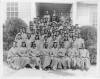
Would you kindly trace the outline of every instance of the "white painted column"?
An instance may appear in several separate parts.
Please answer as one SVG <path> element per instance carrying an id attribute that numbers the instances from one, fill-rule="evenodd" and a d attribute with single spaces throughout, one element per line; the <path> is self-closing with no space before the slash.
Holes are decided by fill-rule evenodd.
<path id="1" fill-rule="evenodd" d="M 75 0 L 72 5 L 72 15 L 73 25 L 75 25 L 77 20 L 77 2 Z"/>
<path id="2" fill-rule="evenodd" d="M 97 16 L 97 70 L 99 74 L 100 70 L 100 0 L 97 4 L 97 8 L 98 12 L 96 13 L 98 13 Z"/>
<path id="3" fill-rule="evenodd" d="M 5 23 L 6 19 L 6 13 L 7 15 L 6 10 L 6 2 L 4 0 L 0 0 L 0 40 L 1 38 L 0 43 L 0 77 L 4 76 L 3 75 L 2 71 L 3 73 L 3 24 Z"/>
<path id="4" fill-rule="evenodd" d="M 31 13 L 31 19 L 32 21 L 34 17 L 35 19 L 36 15 L 36 3 L 35 5 L 36 1 L 34 1 L 32 2 Z"/>
<path id="5" fill-rule="evenodd" d="M 32 1 L 31 4 L 31 12 L 30 21 L 34 21 L 33 20 L 36 16 L 36 4 L 35 6 L 36 1 Z M 28 26 L 27 28 L 27 32 L 30 32 L 30 30 Z M 28 25 L 29 27 L 29 24 Z"/>
<path id="6" fill-rule="evenodd" d="M 1 1 L 0 4 L 0 9 L 1 19 L 0 17 L 1 23 L 0 21 L 1 24 L 5 23 L 5 21 L 7 17 L 7 2 L 3 1 Z"/>

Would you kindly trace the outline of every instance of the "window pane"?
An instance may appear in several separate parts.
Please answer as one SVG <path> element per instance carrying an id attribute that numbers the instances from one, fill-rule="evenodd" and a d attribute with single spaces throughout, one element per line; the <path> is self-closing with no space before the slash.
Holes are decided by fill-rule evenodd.
<path id="1" fill-rule="evenodd" d="M 15 11 L 17 12 L 18 11 L 18 7 L 15 7 Z"/>
<path id="2" fill-rule="evenodd" d="M 16 1 L 15 3 L 15 7 L 18 7 L 18 3 Z"/>
<path id="3" fill-rule="evenodd" d="M 16 15 L 14 18 L 18 18 Z"/>
<path id="4" fill-rule="evenodd" d="M 11 7 L 11 11 L 13 12 L 14 11 L 14 7 Z"/>
<path id="5" fill-rule="evenodd" d="M 11 2 L 11 7 L 14 7 L 14 2 Z"/>
<path id="6" fill-rule="evenodd" d="M 11 11 L 10 10 L 10 7 L 7 7 L 7 12 Z"/>
<path id="7" fill-rule="evenodd" d="M 10 2 L 8 2 L 7 5 L 7 7 L 10 7 Z"/>
<path id="8" fill-rule="evenodd" d="M 13 18 L 18 17 L 18 3 L 16 2 L 8 2 L 7 5 L 7 18 Z"/>
<path id="9" fill-rule="evenodd" d="M 10 12 L 7 12 L 7 16 L 10 16 Z"/>
<path id="10" fill-rule="evenodd" d="M 7 16 L 7 20 L 8 19 L 11 17 Z"/>
<path id="11" fill-rule="evenodd" d="M 14 12 L 11 12 L 11 17 L 15 16 L 14 15 Z"/>
<path id="12" fill-rule="evenodd" d="M 18 12 L 15 12 L 15 16 L 18 17 Z"/>

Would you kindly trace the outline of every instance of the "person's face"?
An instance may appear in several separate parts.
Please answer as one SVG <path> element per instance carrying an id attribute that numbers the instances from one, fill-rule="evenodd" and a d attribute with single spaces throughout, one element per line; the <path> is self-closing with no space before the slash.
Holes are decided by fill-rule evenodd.
<path id="1" fill-rule="evenodd" d="M 20 32 L 23 32 L 22 28 L 21 30 L 20 28 Z"/>
<path id="2" fill-rule="evenodd" d="M 22 44 L 23 47 L 26 47 L 26 43 L 24 41 Z"/>
<path id="3" fill-rule="evenodd" d="M 46 21 L 48 21 L 48 18 L 45 18 Z"/>
<path id="4" fill-rule="evenodd" d="M 43 21 L 44 22 L 47 20 L 44 18 Z"/>
<path id="5" fill-rule="evenodd" d="M 37 19 L 35 18 L 34 18 L 34 22 L 35 24 Z"/>
<path id="6" fill-rule="evenodd" d="M 77 40 L 76 39 L 76 37 L 73 37 L 73 41 Z"/>
<path id="7" fill-rule="evenodd" d="M 74 25 L 77 27 L 78 27 L 78 24 Z"/>
<path id="8" fill-rule="evenodd" d="M 47 50 L 48 46 L 47 41 L 46 43 L 45 41 L 45 46 L 44 46 Z"/>
<path id="9" fill-rule="evenodd" d="M 63 27 L 64 31 L 67 27 L 65 26 Z"/>
<path id="10" fill-rule="evenodd" d="M 33 29 L 33 27 L 30 27 L 31 32 Z"/>
<path id="11" fill-rule="evenodd" d="M 64 35 L 66 34 L 62 33 L 62 37 L 66 36 Z"/>
<path id="12" fill-rule="evenodd" d="M 35 34 L 35 29 L 33 29 L 32 34 Z"/>
<path id="13" fill-rule="evenodd" d="M 45 36 L 44 39 L 47 40 L 47 36 Z"/>
<path id="14" fill-rule="evenodd" d="M 18 43 L 14 42 L 13 43 L 13 47 L 16 47 L 16 44 Z"/>
<path id="15" fill-rule="evenodd" d="M 25 29 L 23 27 L 23 33 L 26 33 Z"/>
<path id="16" fill-rule="evenodd" d="M 50 12 L 46 11 L 46 15 L 50 14 L 48 13 Z"/>
<path id="17" fill-rule="evenodd" d="M 57 36 L 59 36 L 59 31 L 56 32 Z"/>
<path id="18" fill-rule="evenodd" d="M 66 41 L 69 41 L 68 36 L 66 37 Z"/>
<path id="19" fill-rule="evenodd" d="M 56 38 L 55 34 L 54 36 L 53 34 L 53 40 L 57 39 Z"/>
<path id="20" fill-rule="evenodd" d="M 64 48 L 64 42 L 62 42 L 62 44 L 61 48 Z"/>
<path id="21" fill-rule="evenodd" d="M 18 35 L 18 38 L 21 38 L 21 35 Z"/>
<path id="22" fill-rule="evenodd" d="M 78 34 L 78 38 L 81 38 L 81 34 Z"/>
<path id="23" fill-rule="evenodd" d="M 63 30 L 61 28 L 60 32 L 62 35 Z"/>
<path id="24" fill-rule="evenodd" d="M 57 43 L 54 43 L 54 48 L 57 48 Z"/>
<path id="25" fill-rule="evenodd" d="M 52 17 L 52 20 L 55 21 L 55 17 Z"/>
<path id="26" fill-rule="evenodd" d="M 41 19 L 40 22 L 43 23 L 43 19 Z"/>

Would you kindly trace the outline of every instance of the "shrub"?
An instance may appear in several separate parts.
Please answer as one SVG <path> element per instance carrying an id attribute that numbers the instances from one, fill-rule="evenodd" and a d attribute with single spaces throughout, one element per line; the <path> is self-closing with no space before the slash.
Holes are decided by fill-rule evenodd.
<path id="1" fill-rule="evenodd" d="M 90 54 L 90 60 L 91 64 L 96 64 L 97 50 L 97 29 L 95 27 L 89 26 L 83 26 L 79 29 L 81 29 L 81 35 L 85 42 L 85 47 L 89 50 Z"/>
<path id="2" fill-rule="evenodd" d="M 95 65 L 97 60 L 97 50 L 96 46 L 92 46 L 91 48 L 91 45 L 88 49 L 90 53 L 90 63 L 93 65 Z"/>

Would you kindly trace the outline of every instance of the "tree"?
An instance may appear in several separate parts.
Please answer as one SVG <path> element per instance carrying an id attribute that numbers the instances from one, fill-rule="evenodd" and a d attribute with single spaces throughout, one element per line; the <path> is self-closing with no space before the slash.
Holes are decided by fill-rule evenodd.
<path id="1" fill-rule="evenodd" d="M 3 49 L 6 50 L 7 50 L 12 47 L 12 44 L 14 40 L 16 35 L 19 31 L 20 28 L 25 28 L 26 29 L 27 28 L 27 24 L 22 20 L 19 18 L 10 18 L 12 19 L 7 19 L 4 25 L 3 26 Z"/>

